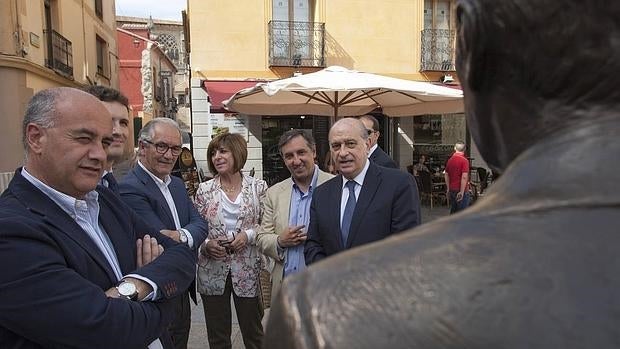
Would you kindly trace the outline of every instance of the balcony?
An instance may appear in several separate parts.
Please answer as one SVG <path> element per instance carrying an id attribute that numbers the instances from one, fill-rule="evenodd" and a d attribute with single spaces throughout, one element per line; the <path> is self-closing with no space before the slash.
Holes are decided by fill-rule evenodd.
<path id="1" fill-rule="evenodd" d="M 422 29 L 421 56 L 421 71 L 455 71 L 455 30 L 439 29 Z"/>
<path id="2" fill-rule="evenodd" d="M 53 30 L 50 31 L 46 30 L 45 33 L 47 35 L 48 43 L 48 56 L 46 60 L 46 65 L 55 71 L 59 74 L 73 80 L 72 43 L 57 32 Z"/>
<path id="3" fill-rule="evenodd" d="M 297 67 L 325 67 L 324 53 L 325 43 L 325 23 L 305 22 L 275 21 L 269 21 L 269 65 L 274 66 Z"/>

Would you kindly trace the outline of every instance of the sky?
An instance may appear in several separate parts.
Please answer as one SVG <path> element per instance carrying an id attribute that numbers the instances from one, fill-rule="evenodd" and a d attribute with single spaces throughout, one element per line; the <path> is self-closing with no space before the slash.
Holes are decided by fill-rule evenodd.
<path id="1" fill-rule="evenodd" d="M 148 18 L 150 14 L 155 19 L 160 19 L 181 21 L 181 11 L 186 9 L 187 0 L 116 0 L 116 15 L 121 16 L 128 16 Z"/>

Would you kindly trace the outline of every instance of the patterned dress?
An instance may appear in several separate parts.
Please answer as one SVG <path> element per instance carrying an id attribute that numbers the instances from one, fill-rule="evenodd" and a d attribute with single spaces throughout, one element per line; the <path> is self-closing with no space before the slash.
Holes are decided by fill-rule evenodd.
<path id="1" fill-rule="evenodd" d="M 261 267 L 265 265 L 264 257 L 258 250 L 253 241 L 247 244 L 242 250 L 226 256 L 225 260 L 216 260 L 199 254 L 197 280 L 198 291 L 202 294 L 209 296 L 223 294 L 227 275 L 231 273 L 233 290 L 238 297 L 258 297 L 259 277 Z M 220 176 L 199 185 L 195 199 L 196 208 L 208 223 L 209 231 L 208 239 L 226 239 L 226 228 L 221 203 L 225 195 L 221 189 Z M 254 178 L 243 174 L 242 182 L 240 210 L 235 230 L 245 231 L 251 229 L 257 232 L 259 228 L 267 184 L 264 180 Z"/>

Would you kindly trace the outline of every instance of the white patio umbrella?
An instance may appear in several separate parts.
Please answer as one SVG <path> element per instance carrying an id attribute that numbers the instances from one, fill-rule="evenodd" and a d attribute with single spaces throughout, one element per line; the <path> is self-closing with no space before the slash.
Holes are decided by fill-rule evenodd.
<path id="1" fill-rule="evenodd" d="M 336 117 L 357 116 L 381 108 L 384 115 L 393 116 L 409 116 L 425 114 L 458 113 L 463 111 L 462 91 L 425 82 L 418 82 L 351 70 L 337 66 L 332 66 L 320 71 L 265 83 L 259 83 L 253 87 L 241 90 L 222 103 L 227 109 L 245 114 L 266 115 L 320 115 Z"/>

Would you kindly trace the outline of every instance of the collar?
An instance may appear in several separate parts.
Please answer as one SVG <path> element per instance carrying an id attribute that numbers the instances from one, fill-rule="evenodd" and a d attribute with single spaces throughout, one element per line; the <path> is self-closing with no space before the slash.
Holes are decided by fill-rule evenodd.
<path id="1" fill-rule="evenodd" d="M 368 154 L 368 158 L 370 158 L 371 154 L 378 148 L 378 144 L 376 144 L 370 148 Z"/>
<path id="2" fill-rule="evenodd" d="M 366 174 L 370 165 L 370 161 L 366 161 L 365 165 L 361 172 L 354 178 L 353 179 L 357 184 L 361 186 L 363 185 Z M 348 179 L 343 176 L 342 187 L 343 191 L 345 186 Z"/>
<path id="3" fill-rule="evenodd" d="M 40 190 L 66 212 L 73 217 L 76 213 L 76 208 L 85 205 L 90 208 L 94 205 L 98 205 L 98 192 L 94 190 L 91 191 L 86 194 L 83 200 L 78 199 L 58 191 L 55 189 L 44 183 L 29 173 L 24 166 L 21 171 L 21 175 L 32 184 Z"/>
<path id="4" fill-rule="evenodd" d="M 616 121 L 613 115 L 611 120 L 600 118 L 594 121 L 589 120 L 589 124 L 580 124 L 539 142 L 522 153 L 511 163 L 502 175 L 485 194 L 485 198 L 471 208 L 489 213 L 540 211 L 562 207 L 574 207 L 572 208 L 615 206 L 620 205 L 620 200 L 616 191 L 609 189 L 617 186 L 619 166 L 616 162 L 610 161 L 620 153 L 620 142 L 617 142 L 617 135 L 620 130 L 620 122 Z M 588 180 L 594 175 L 596 183 Z M 579 158 L 579 166 L 575 166 L 575 160 Z"/>
<path id="5" fill-rule="evenodd" d="M 318 166 L 315 164 L 314 167 L 313 174 L 310 186 L 309 187 L 308 192 L 311 192 L 316 186 L 318 180 L 318 176 L 319 170 Z M 301 192 L 301 190 L 299 190 L 299 187 L 295 182 L 295 180 L 292 176 L 291 178 L 293 185 L 292 183 L 293 188 L 298 190 Z"/>
<path id="6" fill-rule="evenodd" d="M 171 180 L 170 175 L 166 175 L 165 180 L 162 180 L 153 174 L 139 161 L 138 160 L 138 165 L 152 178 L 159 187 L 166 186 L 168 186 L 171 182 Z"/>

